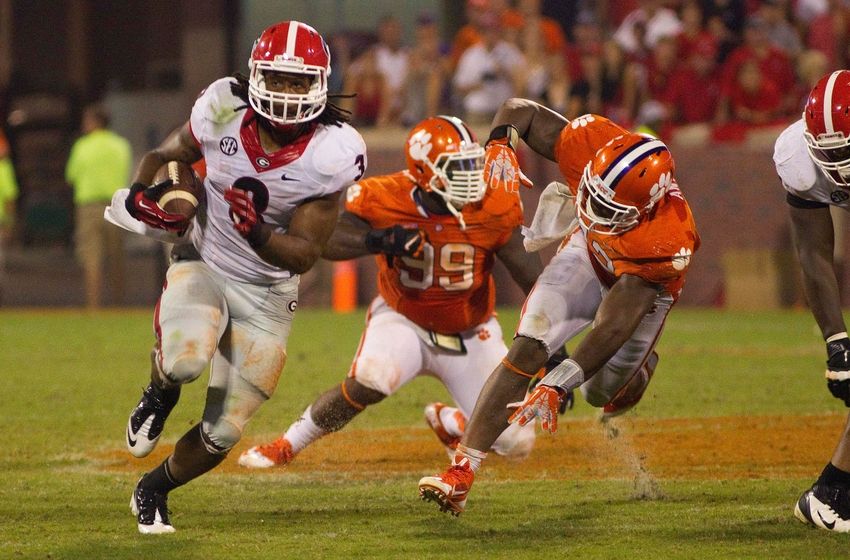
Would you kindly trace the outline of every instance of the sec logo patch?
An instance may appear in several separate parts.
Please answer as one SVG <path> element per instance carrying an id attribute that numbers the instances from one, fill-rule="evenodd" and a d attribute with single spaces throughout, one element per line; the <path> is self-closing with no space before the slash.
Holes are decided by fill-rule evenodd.
<path id="1" fill-rule="evenodd" d="M 835 203 L 840 203 L 846 201 L 850 198 L 850 194 L 844 191 L 840 190 L 834 190 L 830 195 L 830 199 Z"/>
<path id="2" fill-rule="evenodd" d="M 230 136 L 226 136 L 221 139 L 220 144 L 220 149 L 225 155 L 232 156 L 237 152 L 238 144 L 236 139 Z"/>

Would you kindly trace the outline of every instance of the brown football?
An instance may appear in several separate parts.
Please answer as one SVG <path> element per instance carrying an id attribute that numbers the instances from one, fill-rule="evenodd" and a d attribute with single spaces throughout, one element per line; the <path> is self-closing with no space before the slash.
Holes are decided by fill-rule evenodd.
<path id="1" fill-rule="evenodd" d="M 188 164 L 177 161 L 170 161 L 159 168 L 154 177 L 153 183 L 157 184 L 168 179 L 172 180 L 172 185 L 163 192 L 158 201 L 158 205 L 167 212 L 182 215 L 190 219 L 194 216 L 197 208 L 204 200 L 205 191 L 203 182 Z"/>

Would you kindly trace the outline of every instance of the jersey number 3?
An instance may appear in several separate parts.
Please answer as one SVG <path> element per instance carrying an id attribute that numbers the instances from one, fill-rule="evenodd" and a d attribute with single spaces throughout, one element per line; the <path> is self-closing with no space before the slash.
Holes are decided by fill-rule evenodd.
<path id="1" fill-rule="evenodd" d="M 425 290 L 433 285 L 436 275 L 438 285 L 445 290 L 454 291 L 466 290 L 472 287 L 474 279 L 474 258 L 475 250 L 474 246 L 464 243 L 449 243 L 440 247 L 439 254 L 439 263 L 435 262 L 435 250 L 433 245 L 426 243 L 423 248 L 423 256 L 419 259 L 408 257 L 401 258 L 405 266 L 399 271 L 401 284 L 409 288 Z"/>

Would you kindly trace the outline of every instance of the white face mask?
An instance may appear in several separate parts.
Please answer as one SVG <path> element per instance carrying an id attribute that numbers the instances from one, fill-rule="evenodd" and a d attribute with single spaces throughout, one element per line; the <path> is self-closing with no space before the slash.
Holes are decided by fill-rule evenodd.
<path id="1" fill-rule="evenodd" d="M 324 67 L 307 65 L 294 60 L 288 60 L 278 56 L 274 61 L 251 61 L 248 96 L 251 106 L 256 112 L 274 123 L 289 125 L 310 121 L 319 116 L 325 108 L 327 100 L 327 73 Z M 311 76 L 312 81 L 309 91 L 303 94 L 277 92 L 266 89 L 265 72 L 281 72 Z"/>

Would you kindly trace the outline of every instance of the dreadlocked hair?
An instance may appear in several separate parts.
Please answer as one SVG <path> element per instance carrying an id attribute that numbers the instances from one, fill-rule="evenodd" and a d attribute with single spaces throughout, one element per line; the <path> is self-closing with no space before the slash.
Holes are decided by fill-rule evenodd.
<path id="1" fill-rule="evenodd" d="M 352 113 L 331 102 L 330 99 L 341 98 L 353 98 L 357 94 L 328 94 L 328 100 L 321 114 L 312 121 L 322 125 L 335 126 L 340 126 L 351 121 Z M 231 77 L 235 80 L 231 84 L 231 91 L 233 95 L 239 98 L 244 102 L 246 107 L 250 106 L 248 94 L 248 77 L 241 73 L 236 73 Z"/>

